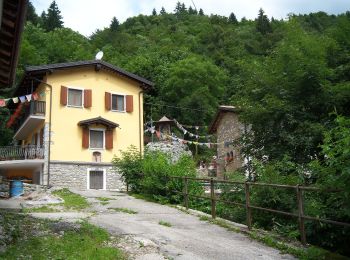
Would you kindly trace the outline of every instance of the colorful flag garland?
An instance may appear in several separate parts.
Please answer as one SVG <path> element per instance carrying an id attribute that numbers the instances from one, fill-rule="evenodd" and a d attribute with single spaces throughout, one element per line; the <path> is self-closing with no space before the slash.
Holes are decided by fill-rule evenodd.
<path id="1" fill-rule="evenodd" d="M 38 100 L 41 97 L 45 96 L 45 91 L 39 92 L 41 93 L 34 92 L 31 94 L 26 95 L 17 97 L 10 98 L 4 99 L 0 99 L 0 107 L 4 107 L 8 105 L 9 103 L 9 101 L 11 101 L 15 104 L 20 103 L 30 102 L 34 100 Z"/>

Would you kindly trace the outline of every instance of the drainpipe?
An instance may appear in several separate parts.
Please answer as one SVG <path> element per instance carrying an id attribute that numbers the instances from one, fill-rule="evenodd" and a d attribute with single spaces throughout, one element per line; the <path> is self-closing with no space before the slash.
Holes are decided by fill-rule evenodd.
<path id="1" fill-rule="evenodd" d="M 50 178 L 50 160 L 51 136 L 51 127 L 52 109 L 52 85 L 49 84 L 44 81 L 38 79 L 33 77 L 29 77 L 29 78 L 45 85 L 49 87 L 50 89 L 50 101 L 49 118 L 49 133 L 48 150 L 48 170 L 47 175 L 48 173 L 47 185 L 49 188 Z"/>
<path id="2" fill-rule="evenodd" d="M 139 92 L 138 94 L 139 114 L 139 140 L 140 154 L 141 157 L 142 153 L 142 140 L 143 128 L 141 116 L 144 116 L 143 115 L 143 114 L 141 115 L 141 94 L 145 93 L 144 92 L 144 90 L 143 90 Z"/>

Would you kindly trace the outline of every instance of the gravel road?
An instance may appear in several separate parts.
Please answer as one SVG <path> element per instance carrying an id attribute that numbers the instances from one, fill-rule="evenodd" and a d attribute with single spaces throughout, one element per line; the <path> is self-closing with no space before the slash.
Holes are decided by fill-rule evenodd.
<path id="1" fill-rule="evenodd" d="M 241 234 L 230 231 L 216 225 L 206 222 L 200 221 L 198 217 L 181 211 L 175 208 L 145 201 L 137 199 L 122 193 L 102 191 L 74 191 L 84 196 L 93 204 L 91 211 L 96 212 L 89 219 L 90 222 L 101 227 L 105 228 L 116 237 L 125 236 L 130 241 L 121 246 L 127 251 L 131 252 L 135 259 L 189 259 L 193 260 L 200 259 L 245 259 L 249 260 L 258 259 L 295 259 L 289 255 L 281 254 L 278 250 L 268 247 Z M 136 211 L 138 214 L 130 214 L 122 212 L 117 212 L 109 208 L 124 208 Z M 113 199 L 107 205 L 103 205 L 95 198 L 106 197 Z M 160 220 L 170 223 L 171 227 L 164 226 L 159 224 Z M 135 240 L 138 248 L 145 249 L 140 252 L 132 252 L 135 248 Z"/>

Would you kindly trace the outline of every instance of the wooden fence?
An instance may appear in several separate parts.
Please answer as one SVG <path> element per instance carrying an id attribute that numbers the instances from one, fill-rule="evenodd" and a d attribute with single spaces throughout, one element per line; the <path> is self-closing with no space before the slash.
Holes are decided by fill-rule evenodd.
<path id="1" fill-rule="evenodd" d="M 316 221 L 336 225 L 347 227 L 350 227 L 350 223 L 346 223 L 337 221 L 309 216 L 304 214 L 304 198 L 303 193 L 304 191 L 332 192 L 341 192 L 338 190 L 322 190 L 318 188 L 296 185 L 297 186 L 264 183 L 244 182 L 232 181 L 203 178 L 179 177 L 169 177 L 172 179 L 180 179 L 183 181 L 184 187 L 183 191 L 173 191 L 183 195 L 184 199 L 183 203 L 187 210 L 189 207 L 189 198 L 191 197 L 211 200 L 211 214 L 212 218 L 216 219 L 216 203 L 219 202 L 230 205 L 234 205 L 246 208 L 246 221 L 248 229 L 251 231 L 253 219 L 252 209 L 262 211 L 274 213 L 297 218 L 298 220 L 300 235 L 300 239 L 303 245 L 307 243 L 306 239 L 305 224 L 305 220 Z M 295 190 L 297 205 L 297 213 L 288 212 L 274 209 L 261 207 L 250 204 L 250 188 L 254 186 L 270 187 Z M 223 200 L 217 197 L 215 191 L 215 186 L 218 184 L 228 184 L 241 185 L 244 187 L 245 195 L 245 203 Z M 189 181 L 196 181 L 209 184 L 210 190 L 210 197 L 206 196 L 201 196 L 189 194 Z"/>

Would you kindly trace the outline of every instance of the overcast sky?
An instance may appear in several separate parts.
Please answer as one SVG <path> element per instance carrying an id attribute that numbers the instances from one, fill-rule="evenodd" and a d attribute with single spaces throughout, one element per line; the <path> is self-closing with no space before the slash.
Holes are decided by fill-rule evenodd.
<path id="1" fill-rule="evenodd" d="M 141 14 L 149 15 L 155 7 L 158 13 L 163 5 L 167 12 L 173 12 L 175 5 L 178 0 L 100 0 L 96 1 L 84 0 L 55 0 L 63 17 L 64 25 L 87 36 L 91 35 L 97 29 L 101 29 L 108 27 L 113 16 L 116 16 L 120 22 L 124 22 L 127 18 Z M 350 0 L 192 0 L 198 9 L 202 8 L 206 14 L 215 14 L 227 16 L 233 11 L 238 19 L 245 17 L 249 19 L 254 19 L 257 15 L 259 8 L 263 8 L 267 15 L 278 19 L 286 17 L 288 13 L 302 14 L 306 13 L 322 11 L 332 14 L 338 14 L 350 10 Z M 52 0 L 31 0 L 39 15 L 48 8 Z M 193 5 L 191 0 L 183 0 L 187 7 Z"/>

